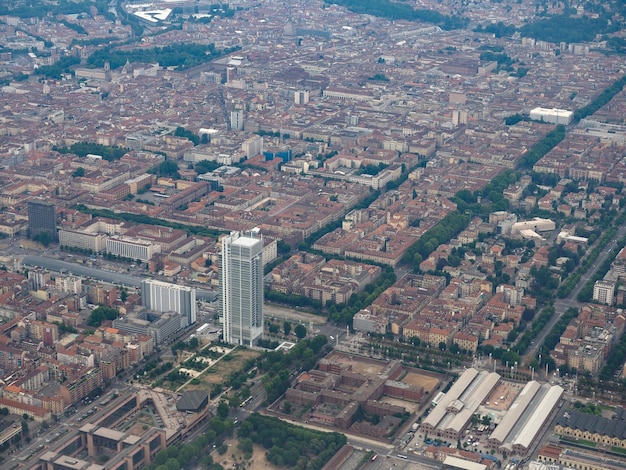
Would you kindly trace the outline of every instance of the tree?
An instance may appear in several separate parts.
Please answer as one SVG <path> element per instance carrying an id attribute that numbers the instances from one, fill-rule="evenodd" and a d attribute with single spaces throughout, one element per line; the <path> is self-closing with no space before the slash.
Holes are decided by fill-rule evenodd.
<path id="1" fill-rule="evenodd" d="M 440 350 L 445 351 L 446 349 L 446 343 L 442 341 L 440 341 L 438 346 Z"/>
<path id="2" fill-rule="evenodd" d="M 180 177 L 178 164 L 172 160 L 165 160 L 160 164 L 158 169 L 158 173 L 163 176 L 167 176 L 171 177 L 175 179 L 179 179 Z"/>
<path id="3" fill-rule="evenodd" d="M 294 328 L 294 332 L 298 338 L 298 339 L 302 339 L 306 336 L 307 332 L 306 328 L 303 325 L 299 324 Z"/>
<path id="4" fill-rule="evenodd" d="M 274 323 L 269 325 L 269 332 L 273 334 L 277 334 L 280 330 L 280 326 L 278 324 L 274 324 Z"/>
<path id="5" fill-rule="evenodd" d="M 116 309 L 108 307 L 103 306 L 99 306 L 93 310 L 87 320 L 87 324 L 90 326 L 97 327 L 101 326 L 102 322 L 106 320 L 113 320 L 118 319 L 119 313 Z"/>
<path id="6" fill-rule="evenodd" d="M 251 439 L 246 437 L 247 438 L 242 438 L 240 439 L 237 447 L 240 450 L 244 453 L 250 453 L 250 455 L 253 451 L 253 443 Z"/>
<path id="7" fill-rule="evenodd" d="M 72 174 L 71 176 L 74 177 L 83 177 L 85 173 L 85 169 L 82 167 L 78 167 Z"/>
<path id="8" fill-rule="evenodd" d="M 224 400 L 221 400 L 218 405 L 217 410 L 217 414 L 220 418 L 225 419 L 228 417 L 229 413 L 229 407 L 228 403 Z"/>
<path id="9" fill-rule="evenodd" d="M 290 334 L 291 330 L 291 325 L 289 322 L 285 321 L 283 327 L 285 335 L 287 336 Z"/>
<path id="10" fill-rule="evenodd" d="M 43 231 L 33 236 L 33 240 L 38 242 L 42 244 L 44 247 L 48 247 L 52 239 L 51 234 L 47 231 Z"/>
<path id="11" fill-rule="evenodd" d="M 176 458 L 169 458 L 166 463 L 165 465 L 168 469 L 169 470 L 180 470 L 181 466 L 181 465 Z"/>

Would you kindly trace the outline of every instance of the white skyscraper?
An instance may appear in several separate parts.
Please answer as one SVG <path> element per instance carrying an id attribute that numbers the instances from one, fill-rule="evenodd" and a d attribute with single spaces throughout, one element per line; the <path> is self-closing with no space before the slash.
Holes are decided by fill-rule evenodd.
<path id="1" fill-rule="evenodd" d="M 224 341 L 231 344 L 252 345 L 263 334 L 263 264 L 262 259 L 263 241 L 257 228 L 243 234 L 234 231 L 228 236 L 222 238 L 220 266 L 220 316 L 223 323 L 223 331 Z"/>
<path id="2" fill-rule="evenodd" d="M 197 310 L 196 301 L 196 292 L 195 288 L 168 283 L 156 280 L 148 279 L 141 282 L 141 291 L 142 305 L 148 309 L 157 312 L 166 312 L 173 311 L 178 313 L 186 319 L 186 325 L 181 325 L 183 328 L 196 322 L 196 314 Z"/>
<path id="3" fill-rule="evenodd" d="M 240 109 L 235 109 L 237 110 L 232 110 L 230 116 L 231 128 L 234 130 L 243 130 L 244 128 L 244 111 Z"/>

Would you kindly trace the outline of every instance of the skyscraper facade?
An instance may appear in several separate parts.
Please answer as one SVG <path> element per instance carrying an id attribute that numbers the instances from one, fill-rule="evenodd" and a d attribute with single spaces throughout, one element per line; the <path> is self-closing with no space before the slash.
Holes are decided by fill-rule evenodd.
<path id="1" fill-rule="evenodd" d="M 43 233 L 48 233 L 51 241 L 57 241 L 56 213 L 54 205 L 41 201 L 28 201 L 28 236 L 31 239 Z"/>
<path id="2" fill-rule="evenodd" d="M 158 312 L 166 312 L 173 311 L 179 314 L 185 318 L 185 323 L 182 327 L 190 325 L 196 322 L 197 307 L 196 302 L 196 292 L 195 288 L 173 284 L 151 279 L 141 281 L 141 293 L 142 305 L 148 309 Z"/>
<path id="3" fill-rule="evenodd" d="M 222 238 L 220 266 L 220 317 L 223 323 L 223 331 L 224 341 L 231 344 L 252 345 L 260 338 L 263 332 L 263 264 L 262 259 L 263 241 L 257 228 L 245 233 L 234 232 Z"/>

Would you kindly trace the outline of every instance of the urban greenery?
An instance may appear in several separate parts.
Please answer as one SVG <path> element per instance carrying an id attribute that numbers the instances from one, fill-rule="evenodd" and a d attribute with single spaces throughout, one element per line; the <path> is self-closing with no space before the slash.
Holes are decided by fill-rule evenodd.
<path id="1" fill-rule="evenodd" d="M 183 230 L 190 234 L 215 238 L 218 238 L 223 232 L 219 230 L 213 229 L 203 226 L 187 225 L 180 223 L 162 219 L 147 216 L 142 214 L 124 213 L 119 213 L 106 209 L 101 209 L 89 208 L 82 204 L 76 204 L 73 208 L 81 212 L 88 213 L 95 217 L 101 217 L 110 218 L 118 220 L 122 220 L 151 225 L 162 226 Z"/>
<path id="2" fill-rule="evenodd" d="M 522 155 L 518 166 L 521 168 L 531 169 L 536 162 L 538 161 L 564 139 L 566 131 L 565 126 L 561 125 L 558 125 L 541 139 L 530 149 Z"/>
<path id="3" fill-rule="evenodd" d="M 603 15 L 597 18 L 592 18 L 589 16 L 572 16 L 565 14 L 563 15 L 556 15 L 527 24 L 520 28 L 520 32 L 523 37 L 530 37 L 535 39 L 557 44 L 561 42 L 571 43 L 592 42 L 597 34 L 603 34 L 613 32 L 619 30 L 619 24 L 612 22 L 607 22 L 608 18 Z"/>
<path id="4" fill-rule="evenodd" d="M 87 319 L 87 325 L 95 327 L 99 327 L 104 321 L 109 320 L 113 320 L 118 319 L 119 313 L 116 309 L 104 306 L 97 306 L 91 313 Z"/>
<path id="5" fill-rule="evenodd" d="M 111 47 L 98 50 L 91 55 L 88 60 L 88 65 L 95 68 L 102 68 L 105 62 L 109 63 L 112 69 L 124 66 L 127 62 L 148 63 L 157 63 L 162 67 L 174 67 L 179 70 L 184 70 L 213 60 L 220 57 L 234 52 L 240 49 L 238 46 L 217 51 L 214 44 L 207 45 L 190 43 L 178 43 L 167 46 L 148 49 L 116 50 Z"/>
<path id="6" fill-rule="evenodd" d="M 286 467 L 304 470 L 319 470 L 348 442 L 345 435 L 336 432 L 326 433 L 289 424 L 277 418 L 254 413 L 242 423 L 238 430 L 238 437 L 245 447 L 248 438 L 252 443 L 261 445 L 267 450 L 266 457 L 270 463 L 279 467 Z M 247 447 L 251 451 L 251 446 Z"/>
<path id="7" fill-rule="evenodd" d="M 68 147 L 61 147 L 53 146 L 52 150 L 56 151 L 63 154 L 74 154 L 80 157 L 85 157 L 88 155 L 96 155 L 101 156 L 104 160 L 111 161 L 119 160 L 124 155 L 128 152 L 128 149 L 117 147 L 112 147 L 94 143 L 84 142 L 78 142 Z"/>
<path id="8" fill-rule="evenodd" d="M 409 4 L 394 2 L 390 0 L 325 0 L 325 2 L 340 5 L 355 13 L 364 14 L 385 18 L 392 20 L 403 20 L 424 22 L 437 25 L 446 30 L 459 29 L 467 26 L 469 20 L 465 18 L 453 16 L 447 16 L 432 10 L 418 9 L 413 9 Z"/>
<path id="9" fill-rule="evenodd" d="M 75 56 L 67 56 L 58 60 L 55 64 L 51 65 L 46 65 L 39 67 L 32 72 L 36 75 L 40 75 L 45 78 L 54 79 L 61 79 L 63 74 L 72 74 L 71 67 L 80 63 L 80 59 Z"/>

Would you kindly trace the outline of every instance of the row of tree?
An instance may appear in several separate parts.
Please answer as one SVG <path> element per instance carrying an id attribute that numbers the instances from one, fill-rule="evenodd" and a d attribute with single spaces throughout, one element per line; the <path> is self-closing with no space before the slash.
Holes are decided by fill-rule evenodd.
<path id="1" fill-rule="evenodd" d="M 580 311 L 576 308 L 568 308 L 563 314 L 555 324 L 547 335 L 544 340 L 543 345 L 547 351 L 552 351 L 559 342 L 562 334 L 565 331 L 571 320 L 577 317 Z"/>
<path id="2" fill-rule="evenodd" d="M 575 111 L 573 117 L 575 123 L 594 113 L 609 102 L 616 95 L 621 92 L 626 84 L 626 75 L 624 75 L 610 86 L 604 90 L 589 104 Z"/>
<path id="3" fill-rule="evenodd" d="M 102 68 L 107 61 L 112 69 L 123 67 L 127 62 L 146 63 L 157 63 L 162 67 L 174 67 L 180 70 L 184 70 L 213 60 L 222 56 L 227 55 L 240 49 L 239 46 L 217 50 L 214 44 L 176 43 L 168 46 L 146 49 L 140 48 L 128 50 L 116 50 L 113 46 L 101 49 L 93 53 L 88 60 L 88 65 L 95 68 Z"/>
<path id="4" fill-rule="evenodd" d="M 337 323 L 351 324 L 354 315 L 364 308 L 372 304 L 385 290 L 393 285 L 396 281 L 396 275 L 393 269 L 386 265 L 381 275 L 376 281 L 365 286 L 363 291 L 353 294 L 350 298 L 347 305 L 331 305 L 328 310 L 329 319 Z"/>
<path id="5" fill-rule="evenodd" d="M 536 143 L 533 147 L 523 154 L 519 162 L 519 167 L 527 169 L 531 169 L 536 162 L 538 161 L 563 140 L 566 132 L 565 126 L 561 125 L 557 125 L 556 127 Z"/>
<path id="6" fill-rule="evenodd" d="M 469 217 L 461 213 L 457 210 L 450 213 L 434 226 L 428 230 L 414 243 L 409 248 L 403 257 L 403 260 L 413 264 L 415 269 L 419 271 L 419 265 L 423 259 L 426 259 L 442 243 L 447 242 L 467 227 L 470 221 Z"/>
<path id="7" fill-rule="evenodd" d="M 189 234 L 217 238 L 223 233 L 219 230 L 209 228 L 204 226 L 188 225 L 163 219 L 147 216 L 143 214 L 125 213 L 119 213 L 106 209 L 97 209 L 89 208 L 82 204 L 78 204 L 72 207 L 81 212 L 88 213 L 95 217 L 103 217 L 117 220 L 121 220 L 150 225 L 170 227 L 176 229 L 184 230 Z"/>

